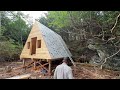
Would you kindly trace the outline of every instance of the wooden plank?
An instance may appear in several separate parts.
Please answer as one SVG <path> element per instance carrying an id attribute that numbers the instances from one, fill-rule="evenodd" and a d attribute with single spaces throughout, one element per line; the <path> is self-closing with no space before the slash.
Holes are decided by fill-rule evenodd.
<path id="1" fill-rule="evenodd" d="M 23 58 L 23 68 L 25 65 L 25 60 Z"/>
<path id="2" fill-rule="evenodd" d="M 49 75 L 51 75 L 51 60 L 49 58 L 48 62 L 49 60 Z"/>
<path id="3" fill-rule="evenodd" d="M 15 70 L 23 68 L 26 68 L 35 62 L 32 62 L 34 61 L 31 62 L 26 65 L 20 67 L 14 68 L 12 69 Z"/>
<path id="4" fill-rule="evenodd" d="M 26 75 L 21 75 L 12 77 L 10 78 L 5 78 L 8 79 L 30 79 L 28 78 L 32 75 L 30 74 L 24 74 Z"/>
<path id="5" fill-rule="evenodd" d="M 36 60 L 34 60 L 34 71 L 36 68 Z"/>
<path id="6" fill-rule="evenodd" d="M 23 67 L 22 65 L 21 67 L 13 68 L 13 70 L 22 69 Z"/>
<path id="7" fill-rule="evenodd" d="M 26 67 L 34 63 L 34 61 L 31 62 L 24 66 Z"/>
<path id="8" fill-rule="evenodd" d="M 45 67 L 43 66 L 44 69 L 47 70 L 48 73 L 50 71 Z M 40 62 L 39 64 L 42 66 L 42 64 Z"/>
<path id="9" fill-rule="evenodd" d="M 40 66 L 36 67 L 38 68 L 36 69 L 41 68 L 49 64 L 50 63 L 43 64 L 42 66 L 39 62 Z"/>

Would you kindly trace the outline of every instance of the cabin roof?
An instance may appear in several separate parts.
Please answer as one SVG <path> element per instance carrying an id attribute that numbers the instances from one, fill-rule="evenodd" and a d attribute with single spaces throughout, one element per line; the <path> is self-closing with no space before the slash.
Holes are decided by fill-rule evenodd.
<path id="1" fill-rule="evenodd" d="M 44 25 L 38 22 L 37 22 L 41 32 L 44 40 L 48 49 L 49 53 L 52 58 L 56 58 L 67 57 L 72 56 L 72 55 L 66 45 L 61 36 L 47 27 Z"/>

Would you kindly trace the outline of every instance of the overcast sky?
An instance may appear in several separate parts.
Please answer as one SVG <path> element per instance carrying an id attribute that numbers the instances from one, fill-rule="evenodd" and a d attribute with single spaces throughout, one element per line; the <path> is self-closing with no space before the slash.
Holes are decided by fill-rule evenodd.
<path id="1" fill-rule="evenodd" d="M 40 17 L 40 16 L 44 16 L 44 13 L 47 13 L 47 11 L 22 11 L 25 15 L 29 14 L 29 16 L 33 18 L 33 21 L 36 21 L 34 20 Z"/>

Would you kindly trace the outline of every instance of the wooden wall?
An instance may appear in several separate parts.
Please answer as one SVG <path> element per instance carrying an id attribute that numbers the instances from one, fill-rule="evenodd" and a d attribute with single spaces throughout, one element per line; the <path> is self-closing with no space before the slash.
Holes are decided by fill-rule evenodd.
<path id="1" fill-rule="evenodd" d="M 33 26 L 31 31 L 26 42 L 22 52 L 20 56 L 21 60 L 23 58 L 33 58 L 46 59 L 51 59 L 51 57 L 49 53 L 45 43 L 42 37 L 42 35 L 40 31 L 39 32 L 39 28 L 36 23 L 33 25 Z M 41 40 L 41 48 L 36 48 L 36 54 L 35 55 L 31 55 L 31 50 L 30 52 L 31 48 L 31 38 L 35 38 L 33 37 L 37 37 L 37 40 Z M 26 48 L 28 47 L 27 42 L 30 42 L 30 49 Z"/>

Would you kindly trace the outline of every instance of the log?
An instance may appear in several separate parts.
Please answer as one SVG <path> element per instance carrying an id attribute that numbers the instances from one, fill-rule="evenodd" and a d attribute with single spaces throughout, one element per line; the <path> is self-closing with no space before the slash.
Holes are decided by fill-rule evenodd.
<path id="1" fill-rule="evenodd" d="M 10 78 L 5 78 L 8 79 L 30 79 L 28 78 L 32 75 L 30 74 L 24 74 L 26 75 L 21 75 L 12 77 Z"/>

